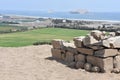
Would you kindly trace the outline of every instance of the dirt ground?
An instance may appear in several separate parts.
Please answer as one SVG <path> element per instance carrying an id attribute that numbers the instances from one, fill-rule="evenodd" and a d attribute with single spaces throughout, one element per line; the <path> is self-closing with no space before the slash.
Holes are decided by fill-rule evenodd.
<path id="1" fill-rule="evenodd" d="M 66 65 L 51 58 L 51 46 L 47 45 L 42 45 L 40 46 L 30 46 L 26 47 L 12 48 L 6 48 L 0 47 L 0 80 L 120 80 L 120 74 L 108 73 L 90 73 L 85 71 L 81 69 L 77 70 L 78 69 L 72 69 L 66 66 Z"/>

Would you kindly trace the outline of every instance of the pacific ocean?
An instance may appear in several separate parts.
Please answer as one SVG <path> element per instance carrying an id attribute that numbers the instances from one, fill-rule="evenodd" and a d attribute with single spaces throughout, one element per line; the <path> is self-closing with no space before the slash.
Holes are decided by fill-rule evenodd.
<path id="1" fill-rule="evenodd" d="M 81 19 L 85 20 L 83 19 L 88 20 L 107 20 L 116 21 L 120 21 L 120 12 L 90 12 L 86 14 L 72 14 L 68 12 L 52 12 L 50 13 L 46 11 L 22 11 L 8 10 L 0 10 L 0 14 L 16 15 L 30 16 L 43 17 L 52 18 L 56 18 L 71 19 L 79 19 L 83 20 Z"/>

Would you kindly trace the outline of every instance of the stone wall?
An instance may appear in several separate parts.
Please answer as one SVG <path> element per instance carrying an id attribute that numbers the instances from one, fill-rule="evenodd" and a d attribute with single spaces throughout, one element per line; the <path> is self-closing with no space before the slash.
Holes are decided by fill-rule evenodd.
<path id="1" fill-rule="evenodd" d="M 105 34 L 105 32 L 103 32 L 95 30 L 96 31 L 91 31 L 90 34 L 86 35 L 87 36 L 82 36 L 73 38 L 74 43 L 69 43 L 59 39 L 56 39 L 52 40 L 52 42 L 53 48 L 51 49 L 52 55 L 53 58 L 58 59 L 65 61 L 69 65 L 77 69 L 82 68 L 80 69 L 85 69 L 86 71 L 93 72 L 110 72 L 119 73 L 120 71 L 120 36 L 115 36 L 113 32 L 108 35 Z"/>

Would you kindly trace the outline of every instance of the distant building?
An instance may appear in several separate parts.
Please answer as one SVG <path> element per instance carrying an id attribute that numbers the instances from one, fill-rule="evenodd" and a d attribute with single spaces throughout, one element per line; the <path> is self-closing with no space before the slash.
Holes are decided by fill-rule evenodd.
<path id="1" fill-rule="evenodd" d="M 105 28 L 113 28 L 113 25 L 111 24 L 102 24 L 102 27 Z"/>
<path id="2" fill-rule="evenodd" d="M 0 15 L 0 18 L 4 17 Z"/>
<path id="3" fill-rule="evenodd" d="M 67 22 L 65 21 L 67 20 L 63 19 L 63 23 Z"/>

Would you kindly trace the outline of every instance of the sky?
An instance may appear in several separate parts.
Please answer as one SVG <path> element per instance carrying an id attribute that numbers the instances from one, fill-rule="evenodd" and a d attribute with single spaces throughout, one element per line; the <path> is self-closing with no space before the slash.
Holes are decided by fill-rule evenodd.
<path id="1" fill-rule="evenodd" d="M 51 10 L 56 11 L 68 11 L 80 9 L 85 9 L 92 12 L 120 12 L 120 0 L 1 0 L 0 3 L 0 10 L 15 10 L 22 11 L 20 10 L 25 11 L 23 10 L 30 11 L 47 11 Z"/>

